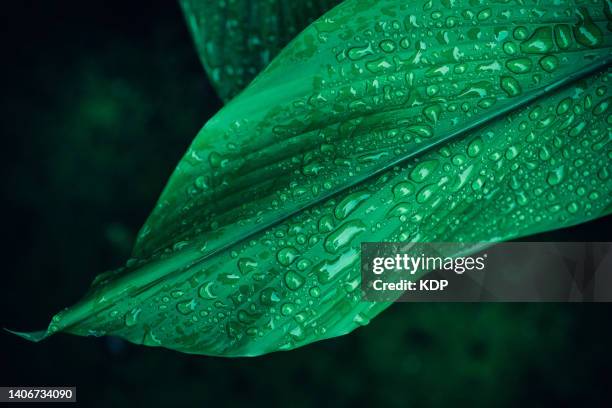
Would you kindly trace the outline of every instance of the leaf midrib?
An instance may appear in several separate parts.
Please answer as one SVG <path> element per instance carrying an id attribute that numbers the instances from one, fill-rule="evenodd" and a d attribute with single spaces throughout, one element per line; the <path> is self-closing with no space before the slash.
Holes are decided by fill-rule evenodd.
<path id="1" fill-rule="evenodd" d="M 407 161 L 424 152 L 431 150 L 444 143 L 483 126 L 500 117 L 519 109 L 536 100 L 568 86 L 582 79 L 607 68 L 612 62 L 612 56 L 607 56 L 598 60 L 593 64 L 575 72 L 548 85 L 523 96 L 514 103 L 484 118 L 474 121 L 463 128 L 451 133 L 444 137 L 405 156 L 393 161 L 370 173 L 357 177 L 349 183 L 318 197 L 313 200 L 287 212 L 279 212 L 272 222 L 255 226 L 250 230 L 237 237 L 232 235 L 231 240 L 207 252 L 203 252 L 192 245 L 168 258 L 159 258 L 161 251 L 156 252 L 149 258 L 149 262 L 135 270 L 126 272 L 107 284 L 104 294 L 104 304 L 112 305 L 116 297 L 126 295 L 122 285 L 127 279 L 128 286 L 137 287 L 141 289 L 157 279 L 168 279 L 186 270 L 185 265 L 189 268 L 196 267 L 217 254 L 248 239 L 254 235 L 281 223 L 296 214 L 379 175 L 393 167 Z M 88 310 L 101 310 L 100 300 L 95 297 L 85 299 L 73 306 L 63 318 L 62 330 L 66 330 L 76 325 L 89 317 Z M 151 289 L 137 290 L 140 296 Z M 224 232 L 226 228 L 221 228 L 215 233 Z M 227 227 L 236 227 L 233 223 Z M 134 285 L 134 282 L 141 282 L 141 284 Z"/>
<path id="2" fill-rule="evenodd" d="M 511 102 L 506 106 L 485 116 L 469 122 L 461 128 L 435 140 L 431 143 L 418 147 L 405 155 L 392 160 L 378 168 L 371 171 L 366 174 L 358 174 L 345 183 L 325 193 L 320 194 L 307 203 L 300 202 L 286 211 L 279 211 L 273 221 L 255 226 L 248 232 L 244 232 L 240 237 L 232 236 L 230 241 L 202 254 L 199 263 L 235 244 L 243 241 L 264 230 L 280 223 L 299 212 L 315 205 L 377 176 L 391 168 L 413 158 L 446 142 L 480 127 L 500 117 L 518 109 L 536 100 L 603 69 L 612 62 L 612 56 L 607 56 L 579 70 L 538 89 L 534 90 Z M 212 232 L 218 234 L 236 226 L 233 224 L 228 224 Z M 160 252 L 164 248 L 156 250 L 153 254 Z"/>

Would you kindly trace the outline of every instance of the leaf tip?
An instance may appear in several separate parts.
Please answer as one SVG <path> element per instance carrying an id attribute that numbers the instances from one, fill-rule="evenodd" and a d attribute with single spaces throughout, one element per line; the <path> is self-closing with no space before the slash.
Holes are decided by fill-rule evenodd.
<path id="1" fill-rule="evenodd" d="M 20 332 L 8 329 L 9 328 L 4 328 L 5 331 L 30 341 L 35 342 L 39 342 L 49 336 L 47 331 L 25 332 Z"/>

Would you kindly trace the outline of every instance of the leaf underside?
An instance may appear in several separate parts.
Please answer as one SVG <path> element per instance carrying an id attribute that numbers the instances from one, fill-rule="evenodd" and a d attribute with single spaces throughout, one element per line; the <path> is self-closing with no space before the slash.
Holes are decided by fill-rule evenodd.
<path id="1" fill-rule="evenodd" d="M 342 0 L 309 0 L 305 1 L 285 0 L 239 0 L 227 1 L 205 0 L 179 0 L 201 60 L 209 77 L 219 96 L 225 101 L 229 101 L 247 86 L 270 62 L 296 35 L 326 11 L 338 4 Z"/>
<path id="2" fill-rule="evenodd" d="M 251 356 L 298 347 L 318 340 L 343 335 L 368 322 L 390 304 L 362 302 L 360 297 L 359 244 L 364 241 L 419 242 L 497 242 L 576 224 L 612 213 L 612 121 L 610 113 L 610 47 L 612 42 L 610 2 L 578 6 L 568 0 L 473 5 L 459 1 L 347 0 L 308 27 L 242 92 L 205 125 L 178 166 L 138 238 L 133 257 L 124 268 L 99 276 L 82 302 L 54 316 L 45 336 L 61 331 L 81 335 L 117 335 L 135 343 L 170 348 L 189 353 L 225 356 Z"/>

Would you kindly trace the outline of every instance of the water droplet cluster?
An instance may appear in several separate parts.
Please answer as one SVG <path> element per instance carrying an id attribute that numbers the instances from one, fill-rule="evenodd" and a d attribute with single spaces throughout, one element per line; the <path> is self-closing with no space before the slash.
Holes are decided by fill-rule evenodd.
<path id="1" fill-rule="evenodd" d="M 285 0 L 259 0 L 255 1 L 233 0 L 214 1 L 182 0 L 180 2 L 202 61 L 212 83 L 223 100 L 228 101 L 246 87 L 257 74 L 263 70 L 285 45 L 309 24 L 342 0 L 307 0 L 289 3 Z"/>
<path id="2" fill-rule="evenodd" d="M 467 2 L 410 2 L 386 1 L 348 1 L 305 30 L 246 91 L 211 120 L 200 133 L 177 169 L 143 231 L 135 252 L 138 257 L 145 257 L 171 242 L 188 241 L 201 234 L 211 234 L 216 246 L 230 243 L 245 229 L 273 224 L 279 219 L 361 180 L 463 130 L 471 128 L 577 71 L 609 56 L 612 39 L 602 22 L 607 20 L 602 4 L 577 7 L 563 1 L 544 1 L 528 7 L 507 3 L 479 7 Z M 358 23 L 352 22 L 359 13 L 369 16 Z"/>

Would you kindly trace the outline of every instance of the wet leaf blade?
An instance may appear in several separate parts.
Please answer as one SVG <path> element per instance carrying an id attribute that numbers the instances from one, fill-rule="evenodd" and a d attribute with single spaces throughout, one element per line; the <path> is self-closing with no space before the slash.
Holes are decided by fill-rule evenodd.
<path id="1" fill-rule="evenodd" d="M 138 344 L 167 347 L 189 353 L 228 356 L 256 355 L 293 348 L 350 332 L 383 311 L 389 304 L 361 302 L 359 290 L 359 244 L 363 241 L 496 242 L 581 223 L 610 213 L 612 206 L 610 96 L 609 38 L 604 10 L 546 3 L 550 14 L 524 13 L 524 6 L 497 5 L 476 14 L 469 6 L 451 11 L 435 5 L 424 14 L 419 3 L 348 0 L 308 28 L 243 92 L 205 126 L 176 170 L 153 213 L 141 232 L 134 253 L 139 260 L 98 280 L 85 300 L 55 317 L 47 334 L 63 331 L 81 335 L 116 334 Z M 446 43 L 445 36 L 400 52 L 402 36 L 419 35 L 442 17 L 467 16 L 485 21 L 509 14 L 507 19 L 480 24 L 481 33 L 471 40 L 472 20 L 452 22 L 456 38 Z M 396 48 L 390 46 L 343 64 L 342 52 L 348 53 L 370 31 L 372 44 L 391 38 L 378 28 L 382 22 L 398 32 Z M 366 68 L 386 55 L 393 62 L 406 58 L 405 51 L 413 63 L 378 72 Z M 515 75 L 507 65 L 514 57 L 532 59 L 530 71 Z M 567 25 L 572 38 L 568 46 L 555 38 L 556 27 Z M 501 49 L 481 50 L 488 40 L 499 42 Z M 554 55 L 558 64 L 553 70 L 545 58 Z M 506 82 L 513 73 L 521 91 Z M 441 70 L 454 76 L 450 77 L 427 74 Z M 499 67 L 492 72 L 479 70 L 482 65 Z M 522 24 L 531 28 L 525 33 L 515 31 Z M 510 55 L 505 42 L 516 43 Z M 456 48 L 463 54 L 458 62 Z"/>
<path id="2" fill-rule="evenodd" d="M 563 134 L 562 142 L 572 141 L 565 121 L 559 121 L 553 128 L 543 128 L 527 141 L 521 123 L 530 122 L 539 108 L 564 106 L 566 100 L 579 89 L 591 95 L 612 77 L 609 71 L 576 88 L 572 87 L 560 93 L 546 104 L 535 104 L 519 112 L 510 121 L 502 119 L 466 138 L 457 140 L 439 150 L 430 151 L 416 160 L 357 187 L 345 195 L 313 207 L 250 239 L 257 244 L 241 243 L 181 270 L 162 261 L 152 266 L 164 281 L 142 292 L 129 273 L 119 287 L 133 284 L 135 289 L 109 301 L 109 308 L 103 311 L 89 312 L 109 288 L 103 285 L 100 293 L 70 311 L 60 320 L 70 321 L 77 316 L 87 316 L 87 320 L 67 327 L 68 332 L 84 335 L 93 328 L 122 336 L 136 343 L 173 348 L 190 353 L 230 356 L 255 355 L 298 347 L 319 340 L 344 334 L 366 323 L 389 305 L 385 303 L 360 302 L 358 245 L 362 241 L 500 241 L 580 223 L 609 213 L 612 188 L 608 165 L 610 150 L 601 148 L 607 137 L 605 122 L 598 121 L 594 127 L 585 128 L 577 143 L 589 139 L 589 132 L 599 131 L 599 137 L 590 144 L 596 147 L 570 158 L 583 161 L 582 171 L 594 172 L 594 178 L 573 189 L 568 188 L 576 179 L 576 169 L 570 170 L 556 135 Z M 343 220 L 335 218 L 336 209 L 348 196 L 370 195 Z M 409 177 L 423 165 L 432 161 L 440 163 L 421 183 L 414 183 Z M 524 168 L 534 161 L 542 166 L 522 175 L 510 166 L 501 166 L 492 173 L 491 163 L 514 162 Z M 299 244 L 300 233 L 308 237 L 308 245 Z M 467 154 L 479 147 L 479 154 Z M 454 166 L 454 173 L 444 169 Z M 577 145 L 565 145 L 569 150 Z M 194 315 L 201 323 L 193 322 Z"/>
<path id="3" fill-rule="evenodd" d="M 545 18 L 516 6 L 498 5 L 487 9 L 495 16 L 506 16 L 497 24 L 490 16 L 474 27 L 479 14 L 467 7 L 473 20 L 455 17 L 463 11 L 449 12 L 441 5 L 423 14 L 421 3 L 401 4 L 395 1 L 352 1 L 344 3 L 306 29 L 257 79 L 246 91 L 219 112 L 200 132 L 175 172 L 143 229 L 133 253 L 140 259 L 179 241 L 191 241 L 194 234 L 215 236 L 206 249 L 212 253 L 253 232 L 254 225 L 264 228 L 421 152 L 454 137 L 458 137 L 544 94 L 552 92 L 562 84 L 609 64 L 612 38 L 603 26 L 604 9 L 574 7 L 572 15 L 566 12 L 567 4 L 545 3 L 550 10 Z M 598 39 L 595 43 L 570 38 L 571 42 L 560 46 L 557 33 L 560 27 L 575 32 L 592 32 L 589 38 Z M 430 27 L 438 21 L 436 12 L 444 14 L 452 30 L 443 28 L 428 43 L 413 38 L 428 38 Z"/>
<path id="4" fill-rule="evenodd" d="M 263 70 L 285 45 L 310 23 L 342 0 L 320 0 L 301 2 L 286 0 L 268 0 L 264 1 L 252 0 L 222 1 L 200 0 L 179 0 L 201 60 L 212 83 L 221 98 L 225 101 L 229 101 L 247 86 L 257 74 Z"/>

